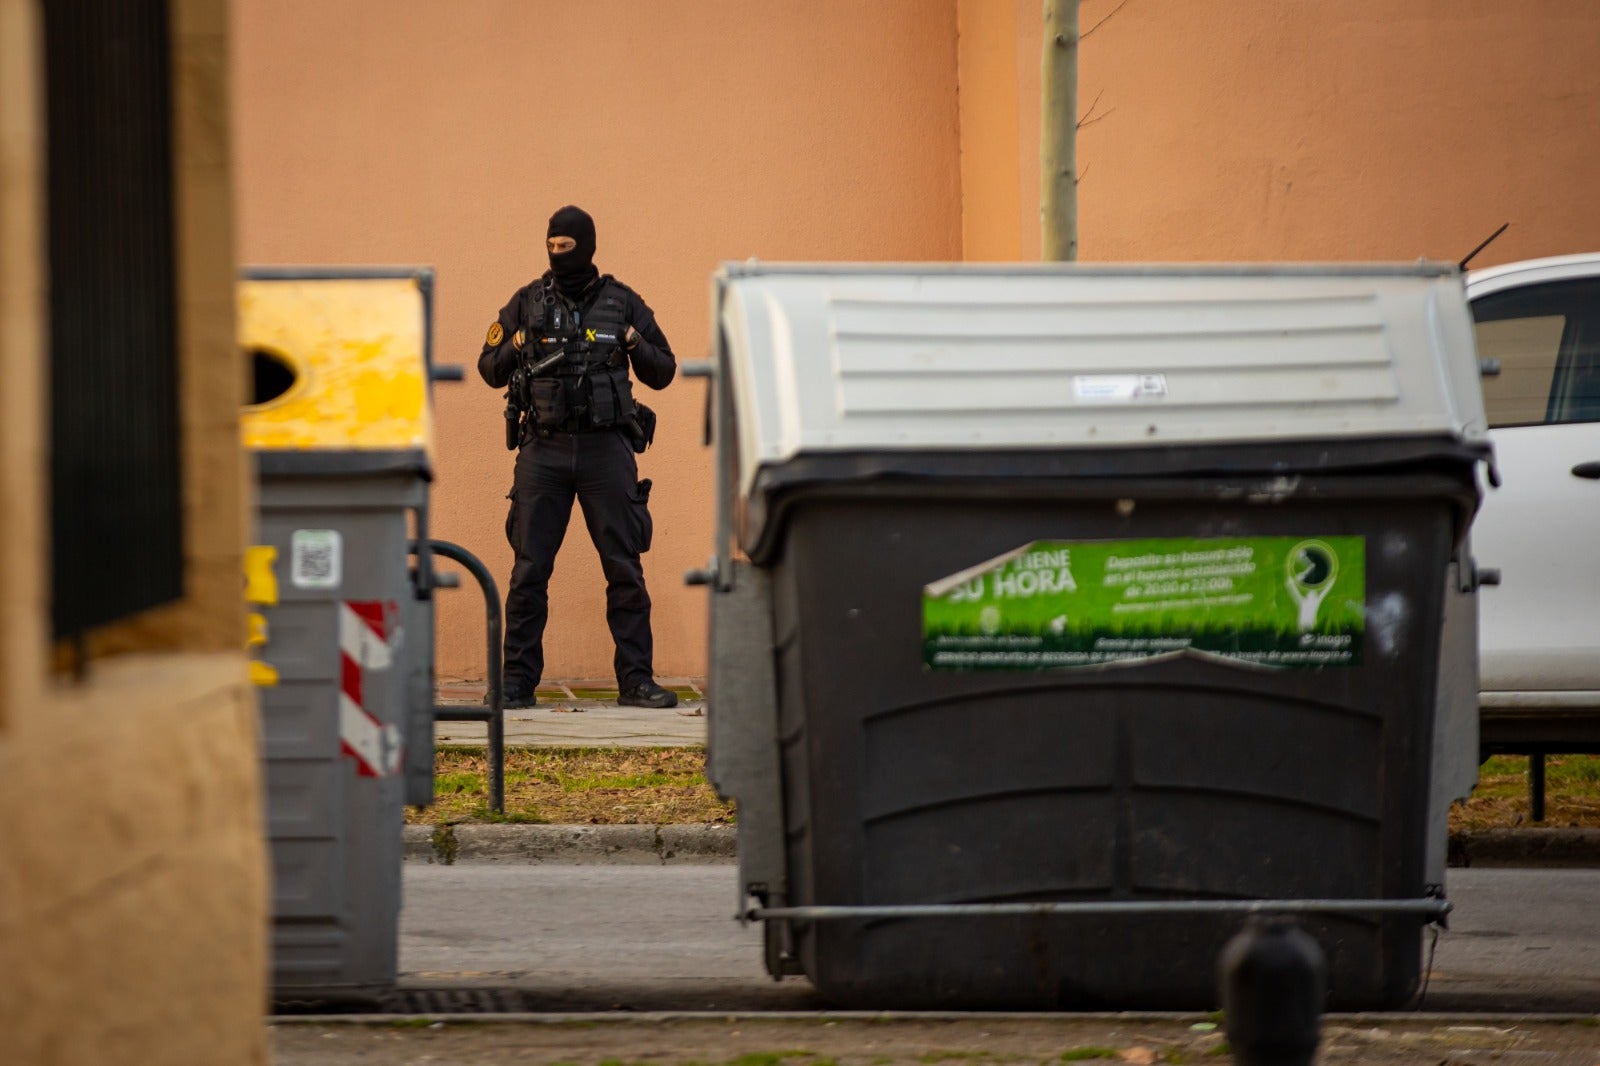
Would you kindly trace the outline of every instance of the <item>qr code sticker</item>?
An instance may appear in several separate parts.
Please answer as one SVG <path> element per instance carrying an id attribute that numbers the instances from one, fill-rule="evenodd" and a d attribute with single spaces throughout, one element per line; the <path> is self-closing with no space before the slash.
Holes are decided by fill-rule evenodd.
<path id="1" fill-rule="evenodd" d="M 295 587 L 313 589 L 334 589 L 340 586 L 342 578 L 342 546 L 340 534 L 335 530 L 320 530 L 302 529 L 293 532 L 291 540 L 291 581 Z"/>

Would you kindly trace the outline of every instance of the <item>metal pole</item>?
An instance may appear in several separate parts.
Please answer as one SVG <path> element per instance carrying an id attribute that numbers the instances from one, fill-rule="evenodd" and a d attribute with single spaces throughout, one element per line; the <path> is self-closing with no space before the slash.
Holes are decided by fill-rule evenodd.
<path id="1" fill-rule="evenodd" d="M 1546 753 L 1541 751 L 1529 755 L 1530 820 L 1534 822 L 1544 822 L 1546 815 Z"/>

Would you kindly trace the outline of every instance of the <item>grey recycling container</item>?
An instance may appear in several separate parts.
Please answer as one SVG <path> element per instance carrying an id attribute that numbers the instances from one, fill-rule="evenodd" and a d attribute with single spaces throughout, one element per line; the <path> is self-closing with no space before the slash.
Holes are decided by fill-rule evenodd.
<path id="1" fill-rule="evenodd" d="M 1443 914 L 1447 807 L 1470 790 L 1476 771 L 1475 579 L 1468 537 L 1488 448 L 1469 317 L 1454 266 L 790 266 L 753 263 L 725 267 L 713 281 L 718 337 L 710 367 L 719 513 L 711 584 L 710 779 L 739 804 L 740 904 L 764 923 L 768 971 L 807 976 L 829 1002 L 859 1008 L 1211 1009 L 1216 959 L 1251 905 L 1293 908 L 1328 956 L 1333 1007 L 1397 1007 L 1419 986 L 1423 924 Z"/>
<path id="2" fill-rule="evenodd" d="M 425 544 L 432 447 L 429 381 L 430 270 L 382 269 L 259 269 L 248 272 L 238 289 L 240 335 L 254 371 L 254 395 L 242 418 L 243 438 L 257 470 L 257 518 L 248 585 L 265 763 L 267 826 L 273 866 L 273 989 L 278 998 L 376 1000 L 396 984 L 403 804 L 431 801 L 433 644 L 431 603 L 413 573 L 432 574 L 424 559 L 414 568 L 407 549 L 414 530 Z"/>

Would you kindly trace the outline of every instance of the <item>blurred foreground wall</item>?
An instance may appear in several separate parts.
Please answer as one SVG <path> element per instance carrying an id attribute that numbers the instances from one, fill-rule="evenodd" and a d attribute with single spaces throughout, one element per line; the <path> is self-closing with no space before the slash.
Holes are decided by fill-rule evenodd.
<path id="1" fill-rule="evenodd" d="M 248 500 L 236 422 L 242 382 L 234 345 L 227 88 L 227 9 L 223 0 L 148 0 L 53 7 L 56 77 L 47 77 L 45 5 L 37 0 L 0 0 L 0 559 L 0 808 L 7 824 L 0 856 L 0 1061 L 20 1063 L 265 1063 L 267 1052 L 261 1014 L 266 1002 L 266 873 L 258 791 L 255 698 L 246 676 L 240 561 Z M 52 439 L 52 405 L 109 402 L 134 429 L 165 410 L 178 448 L 148 455 L 91 423 L 71 449 Z M 146 178 L 169 189 L 172 226 L 154 226 L 155 249 L 130 249 L 121 222 L 155 210 L 149 196 L 126 197 L 138 160 Z M 52 551 L 84 539 L 96 546 L 69 557 L 67 573 L 86 574 L 97 551 L 132 560 L 117 578 L 69 597 L 51 565 Z M 175 558 L 172 591 L 106 618 L 103 606 L 148 583 L 139 559 Z M 159 484 L 176 485 L 172 523 L 136 539 L 116 515 L 138 513 Z M 140 380 L 109 391 L 103 378 L 126 370 L 135 349 L 165 366 L 170 395 L 152 401 Z M 116 503 L 90 530 L 63 530 L 52 516 Z M 51 269 L 70 260 L 93 272 L 92 299 Z M 166 300 L 122 300 L 151 282 L 149 262 L 164 277 Z M 76 34 L 95 43 L 73 63 L 60 57 Z M 69 180 L 49 145 L 88 165 Z M 128 108 L 165 99 L 134 124 Z M 106 120 L 59 121 L 77 108 Z"/>

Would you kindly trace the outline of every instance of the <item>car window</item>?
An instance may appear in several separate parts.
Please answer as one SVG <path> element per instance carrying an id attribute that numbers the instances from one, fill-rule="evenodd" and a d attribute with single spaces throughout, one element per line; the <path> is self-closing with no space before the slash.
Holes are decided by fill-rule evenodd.
<path id="1" fill-rule="evenodd" d="M 1483 378 L 1483 390 L 1491 427 L 1600 421 L 1600 278 L 1586 278 L 1500 291 L 1476 300 L 1472 306 L 1479 358 L 1498 362 L 1499 374 Z"/>
<path id="2" fill-rule="evenodd" d="M 1542 315 L 1480 323 L 1475 328 L 1479 359 L 1499 361 L 1500 373 L 1483 379 L 1485 402 L 1491 426 L 1536 424 L 1544 421 L 1566 321 L 1565 315 Z"/>

